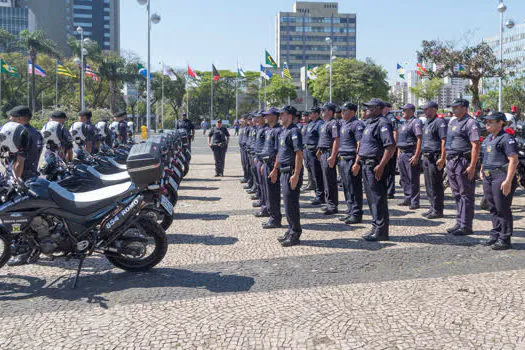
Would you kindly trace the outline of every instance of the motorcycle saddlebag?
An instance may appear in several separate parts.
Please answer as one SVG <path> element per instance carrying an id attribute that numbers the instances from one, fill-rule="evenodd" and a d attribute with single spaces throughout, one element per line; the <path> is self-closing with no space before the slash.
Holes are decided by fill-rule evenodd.
<path id="1" fill-rule="evenodd" d="M 137 186 L 142 187 L 147 186 L 161 180 L 163 169 L 162 158 L 160 150 L 160 146 L 156 143 L 149 141 L 144 143 L 134 145 L 130 151 L 127 160 L 127 170 L 131 179 Z"/>

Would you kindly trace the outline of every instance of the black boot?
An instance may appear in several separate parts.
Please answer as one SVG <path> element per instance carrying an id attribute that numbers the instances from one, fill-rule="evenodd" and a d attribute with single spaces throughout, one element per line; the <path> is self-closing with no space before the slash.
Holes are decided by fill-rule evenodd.
<path id="1" fill-rule="evenodd" d="M 283 247 L 289 247 L 293 246 L 298 245 L 300 244 L 300 240 L 299 238 L 301 234 L 293 232 L 294 233 L 290 233 L 288 236 L 281 244 Z"/>
<path id="2" fill-rule="evenodd" d="M 285 241 L 288 237 L 290 233 L 289 231 L 286 231 L 283 236 L 279 237 L 278 236 L 278 241 L 281 243 Z"/>
<path id="3" fill-rule="evenodd" d="M 501 238 L 497 240 L 497 241 L 491 248 L 494 250 L 507 250 L 511 248 L 510 238 L 506 239 L 501 239 Z"/>
<path id="4" fill-rule="evenodd" d="M 362 237 L 367 241 L 387 241 L 389 240 L 389 236 L 386 234 L 381 234 L 377 232 L 375 232 L 370 235 Z"/>

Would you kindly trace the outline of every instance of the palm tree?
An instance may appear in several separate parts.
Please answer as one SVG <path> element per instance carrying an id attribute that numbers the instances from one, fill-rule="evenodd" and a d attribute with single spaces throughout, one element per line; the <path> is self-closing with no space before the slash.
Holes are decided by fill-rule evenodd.
<path id="1" fill-rule="evenodd" d="M 110 89 L 109 98 L 109 103 L 111 112 L 113 113 L 117 112 L 117 107 L 119 100 L 119 91 L 123 81 L 128 79 L 125 64 L 125 60 L 121 57 L 112 53 L 107 52 L 109 53 L 105 53 L 101 63 L 99 67 L 99 71 L 102 79 L 108 80 Z"/>
<path id="2" fill-rule="evenodd" d="M 51 56 L 58 57 L 59 55 L 56 43 L 50 39 L 48 39 L 43 31 L 39 30 L 31 32 L 27 30 L 20 31 L 20 38 L 22 46 L 28 51 L 32 63 L 32 109 L 34 113 L 36 109 L 36 90 L 35 67 L 37 63 L 37 54 L 42 53 L 47 54 Z"/>

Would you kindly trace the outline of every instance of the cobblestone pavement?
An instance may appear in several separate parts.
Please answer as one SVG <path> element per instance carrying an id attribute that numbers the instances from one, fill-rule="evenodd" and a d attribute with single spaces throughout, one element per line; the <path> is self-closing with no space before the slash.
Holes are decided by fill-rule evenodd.
<path id="1" fill-rule="evenodd" d="M 360 237 L 368 229 L 369 219 L 365 211 L 365 222 L 352 228 L 308 205 L 309 193 L 302 195 L 303 233 L 301 246 L 283 249 L 275 239 L 283 230 L 262 230 L 261 219 L 253 218 L 250 197 L 241 189 L 238 149 L 233 144 L 228 151 L 225 178 L 214 178 L 213 157 L 199 136 L 193 150 L 192 168 L 182 185 L 174 223 L 168 233 L 170 245 L 167 256 L 159 266 L 148 273 L 132 274 L 113 268 L 102 256 L 88 258 L 77 290 L 69 288 L 76 266 L 75 262 L 42 260 L 36 265 L 2 269 L 0 275 L 0 349 L 138 349 L 209 348 L 256 349 L 260 348 L 333 349 L 525 349 L 525 192 L 519 191 L 513 207 L 516 234 L 513 251 L 495 252 L 478 244 L 487 236 L 490 225 L 488 213 L 476 208 L 475 235 L 468 237 L 448 237 L 442 233 L 454 222 L 454 206 L 448 197 L 445 220 L 426 221 L 419 215 L 427 209 L 425 198 L 421 209 L 414 212 L 391 204 L 391 241 L 382 243 L 363 242 Z"/>

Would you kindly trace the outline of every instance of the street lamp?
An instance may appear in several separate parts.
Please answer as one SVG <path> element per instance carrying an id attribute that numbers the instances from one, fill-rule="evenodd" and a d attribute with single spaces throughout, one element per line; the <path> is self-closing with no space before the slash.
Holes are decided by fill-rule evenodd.
<path id="1" fill-rule="evenodd" d="M 332 103 L 332 66 L 333 54 L 333 50 L 332 39 L 329 37 L 328 36 L 325 40 L 330 46 L 330 55 L 329 74 L 329 102 Z"/>
<path id="2" fill-rule="evenodd" d="M 151 69 L 150 65 L 151 53 L 150 55 L 151 39 L 151 23 L 156 24 L 160 23 L 161 17 L 156 12 L 151 16 L 150 1 L 148 0 L 137 0 L 140 6 L 147 5 L 148 23 L 148 41 L 147 68 L 147 116 L 146 114 L 147 120 L 147 130 L 149 131 L 150 127 L 151 105 L 151 83 L 150 74 Z M 155 131 L 156 129 L 156 121 L 155 123 Z"/>
<path id="3" fill-rule="evenodd" d="M 84 33 L 83 28 L 79 26 L 76 30 L 80 35 L 81 37 L 80 43 L 81 43 L 80 55 L 80 59 L 76 58 L 74 59 L 75 63 L 79 65 L 80 69 L 80 77 L 81 81 L 80 85 L 80 102 L 81 110 L 85 110 L 84 85 L 84 56 L 87 55 L 88 51 L 84 48 L 84 43 L 88 44 L 90 42 L 89 38 L 84 38 Z"/>
<path id="4" fill-rule="evenodd" d="M 499 40 L 500 48 L 500 63 L 503 67 L 503 38 L 504 26 L 509 29 L 513 28 L 515 24 L 512 19 L 507 20 L 504 25 L 504 20 L 503 15 L 507 9 L 506 5 L 500 0 L 499 5 L 498 3 L 497 9 L 500 14 L 500 36 Z M 499 84 L 498 105 L 498 109 L 501 113 L 502 109 L 502 99 L 503 79 L 501 75 L 499 78 Z"/>

